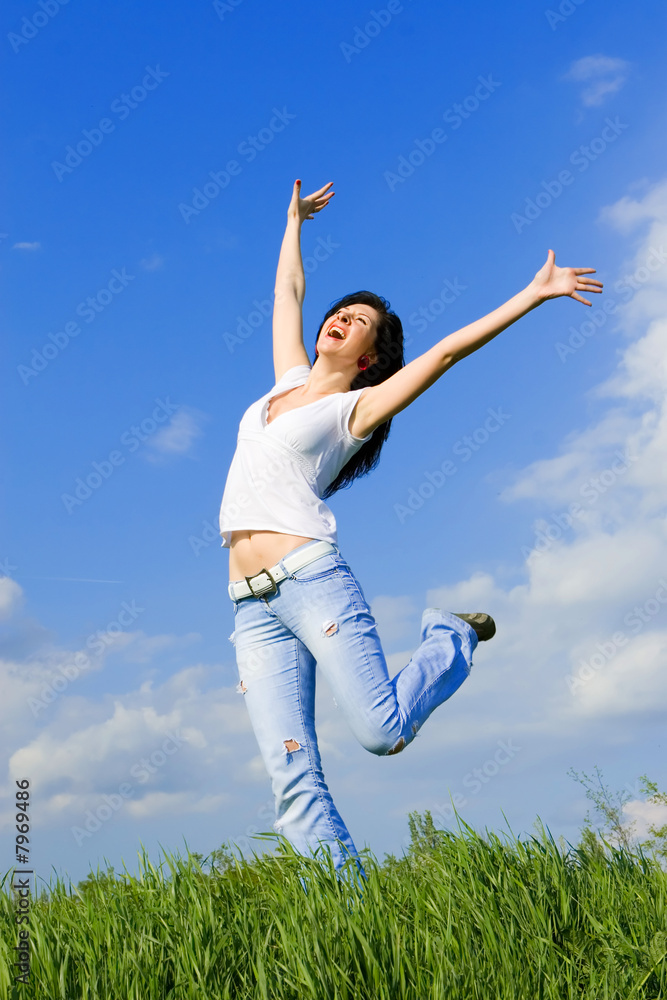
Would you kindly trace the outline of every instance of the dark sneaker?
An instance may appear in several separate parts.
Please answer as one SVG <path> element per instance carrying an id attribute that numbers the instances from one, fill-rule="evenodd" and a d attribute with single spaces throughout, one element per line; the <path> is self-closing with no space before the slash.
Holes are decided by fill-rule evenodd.
<path id="1" fill-rule="evenodd" d="M 483 641 L 491 639 L 496 634 L 496 625 L 492 617 L 485 613 L 453 613 L 455 616 L 460 618 L 470 625 L 476 633 L 479 641 Z"/>

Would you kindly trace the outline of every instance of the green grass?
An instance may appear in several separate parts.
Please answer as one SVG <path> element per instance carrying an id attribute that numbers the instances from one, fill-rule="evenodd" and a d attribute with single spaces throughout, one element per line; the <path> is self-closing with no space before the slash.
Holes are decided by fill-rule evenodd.
<path id="1" fill-rule="evenodd" d="M 612 849 L 604 853 L 559 847 L 547 832 L 525 839 L 477 834 L 463 823 L 459 833 L 440 833 L 428 847 L 413 845 L 408 856 L 379 863 L 368 850 L 362 853 L 368 880 L 362 895 L 336 875 L 327 859 L 300 858 L 280 836 L 278 854 L 240 862 L 212 876 L 192 857 L 167 856 L 157 868 L 143 855 L 138 876 L 104 876 L 89 880 L 83 894 L 57 880 L 33 906 L 31 917 L 32 965 L 30 986 L 13 984 L 12 953 L 16 935 L 7 883 L 0 897 L 0 997 L 58 1000 L 164 1000 L 265 998 L 269 1000 L 444 1000 L 560 1000 L 582 996 L 594 1000 L 641 1000 L 667 997 L 667 874 L 653 858 Z"/>

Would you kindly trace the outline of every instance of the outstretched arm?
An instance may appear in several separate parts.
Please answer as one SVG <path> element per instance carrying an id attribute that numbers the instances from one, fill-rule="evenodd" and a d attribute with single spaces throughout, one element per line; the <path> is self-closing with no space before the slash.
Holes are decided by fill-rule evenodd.
<path id="1" fill-rule="evenodd" d="M 324 208 L 335 192 L 330 191 L 333 181 L 303 200 L 300 196 L 302 182 L 298 179 L 294 185 L 292 196 L 287 215 L 287 224 L 281 248 L 276 277 L 273 317 L 273 356 L 276 382 L 289 369 L 297 365 L 310 365 L 310 360 L 303 344 L 302 306 L 305 296 L 305 278 L 301 256 L 300 235 L 303 221 L 314 218 L 314 214 Z"/>
<path id="2" fill-rule="evenodd" d="M 586 276 L 596 271 L 592 268 L 561 268 L 556 266 L 554 250 L 549 250 L 547 261 L 527 287 L 489 314 L 449 335 L 381 384 L 367 388 L 357 403 L 352 431 L 355 436 L 363 437 L 405 408 L 444 374 L 446 370 L 487 343 L 525 314 L 548 299 L 569 296 L 589 306 L 591 302 L 579 295 L 579 291 L 600 293 L 603 287 L 601 282 Z"/>

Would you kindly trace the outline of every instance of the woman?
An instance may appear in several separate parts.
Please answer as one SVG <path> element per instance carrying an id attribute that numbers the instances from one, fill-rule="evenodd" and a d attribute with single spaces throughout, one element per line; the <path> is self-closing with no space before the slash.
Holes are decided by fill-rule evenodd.
<path id="1" fill-rule="evenodd" d="M 345 296 L 328 311 L 318 332 L 313 367 L 303 344 L 301 311 L 306 287 L 300 248 L 301 225 L 325 207 L 333 195 L 332 182 L 303 199 L 299 179 L 294 185 L 276 277 L 273 331 L 274 387 L 246 411 L 240 423 L 237 449 L 228 474 L 220 514 L 222 545 L 230 548 L 230 597 L 234 604 L 235 630 L 230 638 L 235 645 L 239 683 L 272 785 L 277 815 L 275 826 L 302 855 L 323 845 L 331 851 L 337 871 L 350 856 L 362 877 L 364 873 L 355 847 L 324 781 L 314 722 L 316 665 L 322 671 L 355 737 L 374 755 L 392 755 L 404 750 L 436 707 L 450 697 L 469 675 L 475 646 L 495 633 L 493 618 L 481 612 L 459 615 L 430 607 L 423 614 L 420 646 L 406 666 L 391 680 L 375 623 L 362 590 L 337 545 L 336 520 L 324 499 L 376 466 L 393 418 L 458 362 L 545 300 L 566 295 L 591 306 L 578 292 L 601 292 L 603 283 L 586 277 L 594 268 L 557 268 L 553 251 L 528 286 L 490 314 L 451 334 L 404 367 L 402 325 L 385 300 L 366 291 Z"/>

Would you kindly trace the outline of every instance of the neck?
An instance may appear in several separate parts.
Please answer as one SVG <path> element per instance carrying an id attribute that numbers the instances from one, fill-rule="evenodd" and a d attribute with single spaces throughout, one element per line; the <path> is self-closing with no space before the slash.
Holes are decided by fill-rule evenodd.
<path id="1" fill-rule="evenodd" d="M 352 383 L 357 373 L 351 375 L 337 368 L 327 367 L 322 358 L 318 357 L 306 382 L 302 388 L 309 394 L 326 394 L 349 391 Z"/>

